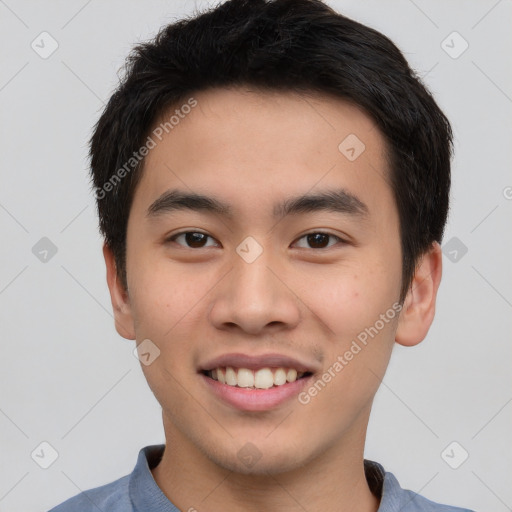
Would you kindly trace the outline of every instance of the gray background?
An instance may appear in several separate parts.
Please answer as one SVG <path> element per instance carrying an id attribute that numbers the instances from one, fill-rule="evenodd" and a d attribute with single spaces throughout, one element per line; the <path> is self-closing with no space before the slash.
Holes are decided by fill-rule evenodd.
<path id="1" fill-rule="evenodd" d="M 94 204 L 87 176 L 87 143 L 91 129 L 117 81 L 117 72 L 133 43 L 153 36 L 161 25 L 208 2 L 134 1 L 26 1 L 0 0 L 1 73 L 0 78 L 1 134 L 0 245 L 0 324 L 3 336 L 0 369 L 0 511 L 43 511 L 82 490 L 108 483 L 132 471 L 140 447 L 164 442 L 160 408 L 145 381 L 138 361 L 133 354 L 134 342 L 119 338 L 114 328 Z M 443 280 L 440 288 L 436 318 L 426 340 L 414 349 L 396 346 L 388 372 L 377 395 L 369 429 L 365 457 L 381 462 L 404 486 L 435 500 L 488 512 L 512 510 L 512 438 L 511 336 L 512 176 L 510 171 L 512 121 L 511 0 L 468 1 L 332 1 L 328 3 L 343 13 L 380 30 L 393 39 L 425 81 L 452 122 L 456 139 L 451 213 L 446 233 Z M 30 45 L 45 30 L 58 42 L 58 49 L 44 60 Z M 56 255 L 42 253 L 37 243 L 45 236 L 57 247 Z M 39 466 L 52 462 L 50 449 L 40 443 L 48 442 L 59 455 L 46 470 Z M 51 49 L 49 38 L 39 52 Z M 465 449 L 469 458 L 456 469 L 463 458 Z"/>

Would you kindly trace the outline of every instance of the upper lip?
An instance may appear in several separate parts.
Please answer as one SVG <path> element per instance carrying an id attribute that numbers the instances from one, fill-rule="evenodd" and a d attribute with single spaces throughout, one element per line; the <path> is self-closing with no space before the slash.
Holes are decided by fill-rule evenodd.
<path id="1" fill-rule="evenodd" d="M 267 367 L 275 367 L 292 368 L 302 372 L 309 372 L 314 373 L 316 369 L 315 365 L 306 363 L 295 358 L 280 354 L 271 353 L 259 355 L 249 355 L 241 353 L 231 353 L 229 354 L 223 354 L 205 362 L 200 365 L 199 371 L 209 371 L 221 367 L 226 367 L 245 368 L 255 370 Z"/>

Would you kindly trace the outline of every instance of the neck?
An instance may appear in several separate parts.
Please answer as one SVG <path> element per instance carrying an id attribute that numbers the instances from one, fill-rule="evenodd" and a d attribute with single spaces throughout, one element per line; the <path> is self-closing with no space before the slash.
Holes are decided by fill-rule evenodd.
<path id="1" fill-rule="evenodd" d="M 347 512 L 355 510 L 359 512 L 377 512 L 380 501 L 370 490 L 365 476 L 363 453 L 368 418 L 362 418 L 361 424 L 357 425 L 336 445 L 313 457 L 301 467 L 283 473 L 249 474 L 236 473 L 220 466 L 209 458 L 163 416 L 166 436 L 166 449 L 158 466 L 152 469 L 153 477 L 162 491 L 175 506 L 184 511 L 205 510 L 212 512 L 254 512 L 264 510 L 279 510 L 283 512 L 303 512 L 307 510 L 321 510 L 325 512 Z"/>

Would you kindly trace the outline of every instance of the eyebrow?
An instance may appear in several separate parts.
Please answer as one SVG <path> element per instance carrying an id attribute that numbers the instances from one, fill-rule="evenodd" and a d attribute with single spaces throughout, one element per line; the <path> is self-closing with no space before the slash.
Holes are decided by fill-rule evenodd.
<path id="1" fill-rule="evenodd" d="M 273 219 L 281 219 L 290 215 L 323 211 L 327 211 L 345 214 L 363 219 L 369 215 L 369 210 L 366 204 L 344 188 L 333 190 L 328 190 L 313 194 L 307 194 L 286 199 L 274 205 L 273 210 Z M 231 219 L 235 216 L 232 207 L 216 198 L 200 194 L 173 189 L 165 192 L 150 205 L 146 214 L 148 218 L 154 218 L 173 211 L 187 210 L 217 214 Z"/>

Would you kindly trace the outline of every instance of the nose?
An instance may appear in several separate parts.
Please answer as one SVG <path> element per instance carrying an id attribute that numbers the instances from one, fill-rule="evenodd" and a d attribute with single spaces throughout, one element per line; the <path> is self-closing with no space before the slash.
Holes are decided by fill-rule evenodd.
<path id="1" fill-rule="evenodd" d="M 235 252 L 232 258 L 232 269 L 215 289 L 213 305 L 210 311 L 210 320 L 216 328 L 223 330 L 230 330 L 239 329 L 249 334 L 256 335 L 266 332 L 284 329 L 291 329 L 297 325 L 301 316 L 300 300 L 293 291 L 293 287 L 287 281 L 290 273 L 285 271 L 284 265 L 280 264 L 270 250 L 263 247 L 263 251 L 257 259 L 251 262 L 245 260 Z"/>

